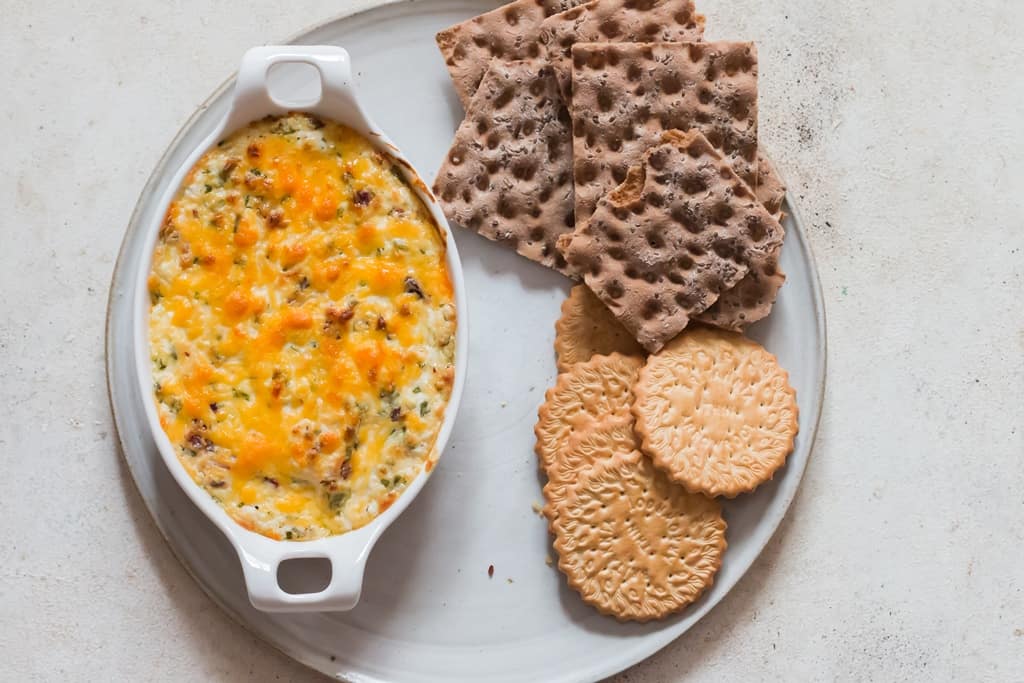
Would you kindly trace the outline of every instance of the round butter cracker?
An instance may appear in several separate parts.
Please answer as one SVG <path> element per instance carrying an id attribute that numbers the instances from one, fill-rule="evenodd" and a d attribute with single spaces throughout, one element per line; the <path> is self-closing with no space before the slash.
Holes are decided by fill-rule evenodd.
<path id="1" fill-rule="evenodd" d="M 626 454 L 638 449 L 639 445 L 634 430 L 634 420 L 631 414 L 627 416 L 619 415 L 613 416 L 595 423 L 591 426 L 571 435 L 565 448 L 558 452 L 546 469 L 548 481 L 543 490 L 545 501 L 544 513 L 549 520 L 554 518 L 556 507 L 565 500 L 571 486 L 578 480 L 582 473 L 591 468 L 594 464 L 608 460 L 617 454 Z"/>
<path id="2" fill-rule="evenodd" d="M 599 462 L 582 474 L 562 504 L 552 524 L 560 570 L 566 575 L 569 585 L 599 611 L 622 620 L 647 621 L 666 617 L 693 602 L 712 584 L 726 548 L 726 526 L 718 501 L 699 494 L 691 494 L 673 483 L 637 450 Z"/>
<path id="3" fill-rule="evenodd" d="M 586 286 L 578 285 L 571 288 L 570 295 L 561 306 L 561 316 L 556 323 L 555 347 L 558 370 L 563 373 L 574 363 L 588 360 L 595 355 L 605 355 L 618 352 L 628 355 L 640 355 L 644 352 L 636 339 L 627 331 L 598 297 Z"/>
<path id="4" fill-rule="evenodd" d="M 559 375 L 554 386 L 547 391 L 545 401 L 538 410 L 538 421 L 535 427 L 536 443 L 535 450 L 542 466 L 547 470 L 552 467 L 556 457 L 567 445 L 572 434 L 581 431 L 610 416 L 619 416 L 623 419 L 629 419 L 629 408 L 633 399 L 632 388 L 643 361 L 642 357 L 613 353 L 591 357 L 588 361 L 574 364 L 565 372 Z"/>
<path id="5" fill-rule="evenodd" d="M 788 375 L 772 354 L 755 342 L 736 333 L 695 326 L 683 333 L 650 358 L 639 374 L 632 408 L 642 449 L 667 474 L 691 492 L 728 497 L 751 491 L 774 476 L 792 450 L 798 427 L 798 408 L 794 389 L 788 384 Z"/>

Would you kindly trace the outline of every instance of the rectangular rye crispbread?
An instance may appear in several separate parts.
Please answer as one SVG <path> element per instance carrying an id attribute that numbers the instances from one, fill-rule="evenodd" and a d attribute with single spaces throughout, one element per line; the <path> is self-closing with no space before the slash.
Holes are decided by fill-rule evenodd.
<path id="1" fill-rule="evenodd" d="M 493 10 L 440 31 L 436 36 L 436 42 L 444 58 L 459 99 L 465 109 L 476 90 L 492 58 L 507 61 L 540 57 L 543 51 L 538 41 L 541 21 L 547 17 L 579 5 L 584 0 L 516 0 Z"/>
<path id="2" fill-rule="evenodd" d="M 571 91 L 572 58 L 571 49 L 574 43 L 630 42 L 686 42 L 701 41 L 704 32 L 705 18 L 696 12 L 693 0 L 591 0 L 591 1 L 547 18 L 541 23 L 540 40 L 555 71 L 563 97 L 569 102 Z"/>
<path id="3" fill-rule="evenodd" d="M 783 228 L 756 198 L 752 189 L 735 174 L 730 163 L 695 128 L 685 132 L 667 130 L 644 154 L 640 163 L 630 168 L 624 182 L 601 198 L 589 220 L 559 241 L 570 266 L 582 274 L 586 283 L 647 350 L 654 353 L 684 329 L 692 318 L 712 308 L 720 298 L 739 285 L 753 269 L 775 261 L 784 236 Z"/>
<path id="4" fill-rule="evenodd" d="M 786 189 L 784 182 L 773 164 L 760 150 L 758 156 L 758 184 L 755 190 L 755 194 L 769 212 L 776 216 L 781 221 L 782 219 L 782 205 L 785 199 Z"/>
<path id="5" fill-rule="evenodd" d="M 569 116 L 559 94 L 552 71 L 546 63 L 530 60 L 506 62 L 493 60 L 470 104 L 432 188 L 449 220 L 516 249 L 519 254 L 569 275 L 564 258 L 555 245 L 558 237 L 574 228 L 571 141 Z"/>
<path id="6" fill-rule="evenodd" d="M 629 167 L 639 161 L 644 151 L 658 140 L 663 131 L 696 129 L 703 133 L 712 145 L 721 151 L 738 175 L 751 187 L 757 187 L 757 53 L 753 42 L 693 42 L 689 43 L 577 43 L 572 47 L 573 69 L 572 101 L 574 172 L 576 187 L 576 221 L 583 222 L 590 216 L 599 198 L 624 180 Z"/>

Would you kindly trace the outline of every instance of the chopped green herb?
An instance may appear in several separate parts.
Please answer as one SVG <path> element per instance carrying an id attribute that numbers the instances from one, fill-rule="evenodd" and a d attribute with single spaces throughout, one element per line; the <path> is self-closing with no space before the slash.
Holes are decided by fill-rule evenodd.
<path id="1" fill-rule="evenodd" d="M 330 492 L 328 495 L 328 501 L 329 507 L 333 510 L 337 510 L 342 507 L 349 497 L 349 492 L 337 491 L 339 492 Z"/>
<path id="2" fill-rule="evenodd" d="M 249 394 L 236 388 L 232 388 L 232 393 L 235 398 L 241 398 L 245 400 L 250 400 L 251 396 Z"/>
<path id="3" fill-rule="evenodd" d="M 205 189 L 205 193 L 209 193 L 213 190 L 212 185 L 208 184 L 206 184 L 204 185 Z"/>
<path id="4" fill-rule="evenodd" d="M 421 393 L 422 391 L 422 389 L 418 386 L 413 388 L 412 393 Z"/>
<path id="5" fill-rule="evenodd" d="M 421 417 L 426 415 L 428 411 L 429 405 L 427 401 L 422 401 L 419 406 L 419 413 Z"/>

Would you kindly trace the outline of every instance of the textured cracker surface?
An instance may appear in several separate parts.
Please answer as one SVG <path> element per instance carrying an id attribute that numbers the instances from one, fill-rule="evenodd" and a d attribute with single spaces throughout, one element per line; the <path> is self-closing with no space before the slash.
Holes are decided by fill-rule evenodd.
<path id="1" fill-rule="evenodd" d="M 576 43 L 573 47 L 573 88 L 572 95 L 573 141 L 577 225 L 589 217 L 601 196 L 625 180 L 627 170 L 638 162 L 646 148 L 656 142 L 664 130 L 697 128 L 726 156 L 739 176 L 753 188 L 757 182 L 757 80 L 758 68 L 756 47 L 750 42 L 722 42 L 698 43 Z"/>
<path id="2" fill-rule="evenodd" d="M 634 430 L 634 418 L 631 414 L 627 416 L 615 415 L 598 421 L 571 435 L 565 448 L 558 452 L 545 469 L 548 479 L 543 489 L 545 501 L 544 513 L 550 520 L 555 516 L 557 507 L 563 503 L 571 486 L 579 479 L 580 475 L 599 462 L 607 460 L 618 454 L 626 454 L 639 449 L 639 443 Z"/>
<path id="3" fill-rule="evenodd" d="M 795 392 L 789 384 L 787 372 L 779 366 L 774 356 L 755 342 L 740 335 L 697 326 L 676 338 L 661 352 L 651 356 L 637 378 L 633 411 L 642 449 L 656 465 L 691 492 L 728 497 L 751 491 L 774 476 L 792 450 L 798 427 L 798 411 Z"/>
<path id="4" fill-rule="evenodd" d="M 586 285 L 575 285 L 561 306 L 561 315 L 555 324 L 556 333 L 554 342 L 558 371 L 563 372 L 574 363 L 588 360 L 595 355 L 605 355 L 615 352 L 631 355 L 639 355 L 644 352 L 633 335 L 623 327 L 604 304 L 593 293 Z"/>
<path id="5" fill-rule="evenodd" d="M 635 451 L 600 461 L 583 473 L 559 507 L 551 526 L 555 537 L 554 546 L 559 555 L 559 569 L 566 575 L 569 585 L 597 610 L 623 620 L 645 621 L 666 617 L 696 600 L 713 581 L 726 547 L 726 524 L 717 501 L 698 494 L 691 494 L 668 480 L 645 456 Z"/>
<path id="6" fill-rule="evenodd" d="M 755 192 L 756 197 L 770 213 L 781 219 L 781 209 L 786 193 L 786 188 L 781 177 L 774 165 L 763 153 L 758 151 L 758 182 Z"/>
<path id="7" fill-rule="evenodd" d="M 561 450 L 565 448 L 572 434 L 580 431 L 603 419 L 613 416 L 628 418 L 633 397 L 632 388 L 643 361 L 641 357 L 613 353 L 606 356 L 595 356 L 588 361 L 575 364 L 567 371 L 558 375 L 554 386 L 546 391 L 544 403 L 538 409 L 538 421 L 535 427 L 536 444 L 535 449 L 541 465 L 545 469 L 550 468 Z"/>
<path id="8" fill-rule="evenodd" d="M 764 318 L 770 313 L 779 290 L 785 281 L 785 276 L 778 267 L 778 254 L 756 254 L 755 265 L 735 287 L 727 291 L 707 310 L 696 316 L 697 320 L 735 331 L 742 331 L 745 325 Z M 786 193 L 786 189 L 776 169 L 769 159 L 759 152 L 758 157 L 758 186 L 755 192 L 756 197 L 775 218 L 781 222 L 783 214 L 781 209 Z"/>
<path id="9" fill-rule="evenodd" d="M 571 147 L 568 114 L 561 100 L 550 68 L 539 62 L 521 60 L 512 62 L 492 62 L 457 131 L 450 150 L 437 175 L 433 188 L 449 220 L 511 247 L 525 257 L 568 274 L 564 258 L 554 246 L 558 237 L 573 227 L 573 187 L 571 175 Z"/>
<path id="10" fill-rule="evenodd" d="M 749 271 L 737 285 L 724 293 L 709 309 L 696 316 L 697 320 L 726 329 L 739 332 L 747 325 L 767 317 L 771 311 L 780 289 L 785 281 L 785 275 L 778 266 L 781 244 L 779 249 L 755 253 Z M 758 185 L 755 196 L 775 218 L 781 222 L 783 215 L 781 208 L 786 194 L 786 188 L 774 165 L 769 159 L 759 152 L 758 159 L 759 166 Z"/>
<path id="11" fill-rule="evenodd" d="M 583 0 L 515 0 L 515 1 L 440 31 L 436 36 L 436 41 L 444 59 L 457 94 L 464 108 L 467 108 L 492 59 L 507 61 L 541 57 L 543 51 L 538 39 L 541 21 L 546 17 L 573 7 Z"/>
<path id="12" fill-rule="evenodd" d="M 693 129 L 684 133 L 669 131 L 662 135 L 662 142 L 645 153 L 642 163 L 630 170 L 626 182 L 601 199 L 591 219 L 561 244 L 569 264 L 584 275 L 585 282 L 648 351 L 655 352 L 687 326 L 691 318 L 709 308 L 723 292 L 736 285 L 765 253 L 776 256 L 783 239 L 783 230 L 702 134 Z"/>
<path id="13" fill-rule="evenodd" d="M 578 42 L 689 42 L 702 40 L 705 18 L 697 13 L 692 0 L 591 0 L 591 1 L 547 18 L 541 23 L 540 40 L 553 67 L 562 93 L 566 100 L 570 99 L 572 65 L 571 46 Z"/>

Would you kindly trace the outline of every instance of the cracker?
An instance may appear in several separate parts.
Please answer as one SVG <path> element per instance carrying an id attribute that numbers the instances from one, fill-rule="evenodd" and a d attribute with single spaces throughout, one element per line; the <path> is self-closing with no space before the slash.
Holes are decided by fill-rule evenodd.
<path id="1" fill-rule="evenodd" d="M 692 129 L 686 132 L 668 131 L 661 135 L 661 143 L 647 150 L 641 164 L 630 169 L 626 182 L 602 198 L 590 219 L 560 243 L 570 266 L 582 273 L 587 285 L 648 351 L 655 352 L 685 328 L 691 318 L 711 307 L 725 291 L 735 286 L 748 272 L 748 265 L 762 254 L 776 254 L 783 237 L 783 228 L 754 197 L 753 193 L 700 132 Z"/>
<path id="2" fill-rule="evenodd" d="M 598 421 L 581 431 L 571 435 L 565 448 L 561 450 L 545 469 L 548 480 L 542 491 L 546 502 L 544 513 L 549 519 L 553 519 L 556 507 L 564 501 L 571 485 L 575 483 L 583 473 L 599 462 L 605 461 L 618 454 L 630 453 L 639 449 L 639 444 L 634 431 L 634 418 L 629 414 L 612 416 Z"/>
<path id="3" fill-rule="evenodd" d="M 555 247 L 557 236 L 573 228 L 573 194 L 570 131 L 567 111 L 561 101 L 550 67 L 528 61 L 501 62 L 494 60 L 455 135 L 455 139 L 434 183 L 434 190 L 449 220 L 514 248 L 525 257 L 568 274 L 564 258 Z"/>
<path id="4" fill-rule="evenodd" d="M 758 157 L 758 184 L 755 190 L 756 197 L 765 207 L 772 214 L 781 222 L 782 218 L 782 207 L 786 194 L 786 187 L 773 163 L 759 150 Z"/>
<path id="5" fill-rule="evenodd" d="M 771 312 L 779 291 L 785 280 L 785 275 L 778 266 L 780 248 L 768 253 L 755 255 L 746 276 L 733 288 L 723 293 L 715 303 L 706 310 L 695 317 L 696 320 L 727 330 L 741 332 L 747 325 L 764 318 Z"/>
<path id="6" fill-rule="evenodd" d="M 595 355 L 606 355 L 617 351 L 627 355 L 641 355 L 643 351 L 633 336 L 616 319 L 607 308 L 586 286 L 578 285 L 572 288 L 568 297 L 562 304 L 560 317 L 556 322 L 555 350 L 558 370 L 563 373 L 574 363 L 588 360 Z"/>
<path id="7" fill-rule="evenodd" d="M 794 391 L 775 357 L 760 345 L 740 335 L 698 326 L 674 339 L 661 353 L 651 356 L 640 373 L 635 389 L 634 415 L 642 449 L 656 465 L 691 492 L 730 497 L 750 491 L 772 478 L 792 450 L 798 427 L 798 408 Z"/>
<path id="8" fill-rule="evenodd" d="M 734 331 L 742 331 L 744 327 L 765 317 L 771 312 L 778 293 L 785 280 L 785 274 L 778 268 L 779 251 L 757 254 L 752 268 L 737 285 L 724 293 L 709 309 L 696 316 L 696 320 Z M 785 215 L 781 209 L 786 193 L 786 188 L 776 169 L 769 159 L 759 152 L 758 158 L 759 168 L 758 174 L 759 184 L 755 196 L 776 219 L 781 224 Z"/>
<path id="9" fill-rule="evenodd" d="M 671 482 L 642 455 L 635 451 L 599 462 L 579 477 L 552 523 L 560 569 L 566 576 L 569 584 L 590 605 L 621 620 L 647 621 L 666 617 L 695 601 L 713 582 L 726 548 L 726 524 L 717 501 L 698 494 L 691 494 Z"/>
<path id="10" fill-rule="evenodd" d="M 577 225 L 589 218 L 600 197 L 624 181 L 629 168 L 639 162 L 644 151 L 659 140 L 662 131 L 697 129 L 725 155 L 738 175 L 751 187 L 757 186 L 757 53 L 753 42 L 693 42 L 689 43 L 577 43 L 572 46 L 573 80 L 571 111 L 573 122 L 573 145 Z"/>
<path id="11" fill-rule="evenodd" d="M 629 407 L 633 400 L 632 387 L 644 359 L 617 353 L 595 356 L 588 361 L 575 364 L 566 372 L 559 375 L 554 386 L 546 392 L 545 401 L 539 408 L 535 433 L 537 441 L 535 449 L 542 467 L 546 470 L 553 466 L 555 460 L 568 443 L 573 433 L 581 431 L 608 417 L 630 418 Z"/>
<path id="12" fill-rule="evenodd" d="M 591 1 L 547 18 L 542 22 L 539 38 L 555 71 L 562 94 L 568 102 L 571 94 L 572 59 L 571 48 L 574 43 L 627 42 L 693 42 L 702 40 L 706 18 L 696 12 L 693 0 L 591 0 Z"/>
<path id="13" fill-rule="evenodd" d="M 491 11 L 440 31 L 435 39 L 444 59 L 457 94 L 464 108 L 468 108 L 469 103 L 484 75 L 492 58 L 502 61 L 540 58 L 543 51 L 538 39 L 541 23 L 545 17 L 570 9 L 584 0 L 516 0 Z"/>

